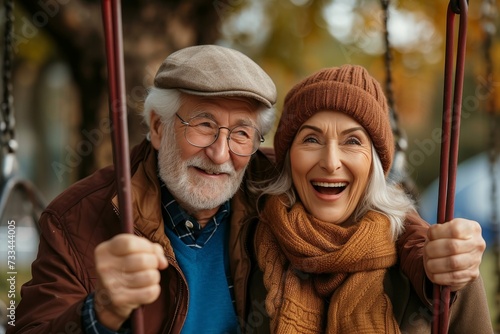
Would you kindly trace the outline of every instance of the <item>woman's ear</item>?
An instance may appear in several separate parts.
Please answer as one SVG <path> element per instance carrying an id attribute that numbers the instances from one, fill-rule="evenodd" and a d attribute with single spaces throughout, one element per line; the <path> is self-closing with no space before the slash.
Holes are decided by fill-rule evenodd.
<path id="1" fill-rule="evenodd" d="M 162 122 L 161 118 L 158 114 L 153 111 L 153 112 L 150 113 L 150 139 L 153 146 L 156 150 L 159 150 L 161 143 L 163 132 L 164 123 Z"/>

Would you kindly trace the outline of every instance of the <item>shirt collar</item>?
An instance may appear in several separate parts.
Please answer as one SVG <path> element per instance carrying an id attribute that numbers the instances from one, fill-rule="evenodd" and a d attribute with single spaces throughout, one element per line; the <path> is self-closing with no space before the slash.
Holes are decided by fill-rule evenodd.
<path id="1" fill-rule="evenodd" d="M 163 209 L 165 223 L 166 227 L 173 229 L 177 228 L 179 224 L 185 225 L 188 220 L 195 224 L 199 225 L 198 221 L 184 210 L 175 199 L 168 189 L 163 180 L 159 177 L 161 193 L 161 201 Z M 205 227 L 206 228 L 212 225 L 217 225 L 229 218 L 230 210 L 230 201 L 225 201 L 220 207 L 216 214 L 208 222 Z"/>

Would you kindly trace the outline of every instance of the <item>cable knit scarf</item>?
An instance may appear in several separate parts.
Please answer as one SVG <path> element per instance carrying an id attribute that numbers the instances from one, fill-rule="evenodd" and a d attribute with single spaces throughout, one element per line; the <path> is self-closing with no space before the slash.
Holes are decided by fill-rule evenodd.
<path id="1" fill-rule="evenodd" d="M 256 243 L 258 263 L 264 274 L 264 283 L 268 291 L 266 299 L 266 308 L 271 318 L 271 329 L 273 334 L 286 333 L 401 333 L 394 317 L 391 302 L 384 292 L 383 281 L 386 270 L 396 262 L 395 244 L 391 241 L 389 220 L 386 216 L 372 211 L 366 214 L 360 222 L 348 228 L 318 220 L 307 213 L 301 203 L 295 204 L 289 212 L 278 196 L 270 198 L 264 210 L 262 223 L 258 225 Z"/>

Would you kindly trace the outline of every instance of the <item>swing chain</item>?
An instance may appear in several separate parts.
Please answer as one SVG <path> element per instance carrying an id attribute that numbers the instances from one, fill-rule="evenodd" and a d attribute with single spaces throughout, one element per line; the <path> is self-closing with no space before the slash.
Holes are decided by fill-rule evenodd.
<path id="1" fill-rule="evenodd" d="M 13 0 L 5 0 L 5 24 L 4 41 L 3 64 L 2 71 L 3 97 L 2 102 L 0 107 L 1 109 L 0 132 L 2 149 L 6 149 L 7 153 L 12 153 L 16 152 L 18 146 L 14 136 L 15 120 L 13 110 L 12 78 L 13 58 L 13 36 L 14 14 L 14 5 Z"/>
<path id="2" fill-rule="evenodd" d="M 391 119 L 391 125 L 394 135 L 396 139 L 396 151 L 402 151 L 406 150 L 406 141 L 407 140 L 403 139 L 404 135 L 398 126 L 399 122 L 398 116 L 395 111 L 395 101 L 394 97 L 393 84 L 392 61 L 393 60 L 392 55 L 389 38 L 388 25 L 389 14 L 388 11 L 389 4 L 389 0 L 381 0 L 384 16 L 383 15 L 384 31 L 384 36 L 385 50 L 384 57 L 386 73 L 385 87 L 387 100 L 389 108 Z"/>
<path id="3" fill-rule="evenodd" d="M 392 55 L 390 47 L 388 27 L 388 23 L 389 15 L 388 10 L 389 4 L 389 0 L 381 0 L 381 3 L 384 15 L 383 14 L 384 34 L 385 52 L 384 56 L 386 72 L 386 95 L 389 107 L 393 112 L 394 108 L 394 94 L 392 86 Z"/>
<path id="4" fill-rule="evenodd" d="M 408 147 L 408 143 L 406 135 L 399 125 L 399 118 L 395 108 L 395 101 L 393 87 L 393 77 L 392 60 L 393 60 L 389 38 L 388 24 L 390 0 L 381 0 L 381 5 L 383 12 L 384 37 L 385 49 L 384 57 L 386 73 L 385 88 L 389 111 L 392 131 L 395 138 L 395 153 L 393 165 L 390 173 L 392 178 L 403 186 L 408 194 L 416 199 L 415 186 L 410 178 L 407 174 L 406 167 L 406 156 L 405 152 Z"/>
<path id="5" fill-rule="evenodd" d="M 392 56 L 389 38 L 388 26 L 388 22 L 389 14 L 388 15 L 389 0 L 381 0 L 384 15 L 383 19 L 384 23 L 384 35 L 385 51 L 384 56 L 386 73 L 385 90 L 391 118 L 391 125 L 394 135 L 396 139 L 396 151 L 405 151 L 407 147 L 407 142 L 404 134 L 401 130 L 399 126 L 399 119 L 397 114 L 395 110 L 395 103 L 393 87 Z"/>

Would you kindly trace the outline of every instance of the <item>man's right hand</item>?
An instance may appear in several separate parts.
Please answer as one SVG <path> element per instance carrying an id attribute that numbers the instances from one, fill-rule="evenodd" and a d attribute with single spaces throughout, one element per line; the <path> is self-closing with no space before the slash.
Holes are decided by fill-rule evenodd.
<path id="1" fill-rule="evenodd" d="M 150 304 L 158 298 L 160 293 L 160 270 L 165 269 L 168 263 L 161 246 L 146 239 L 132 234 L 120 234 L 97 246 L 95 250 L 95 261 L 98 278 L 94 300 L 95 312 L 100 323 L 111 330 L 117 331 L 129 317 L 133 310 L 144 304 Z"/>

